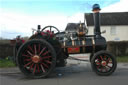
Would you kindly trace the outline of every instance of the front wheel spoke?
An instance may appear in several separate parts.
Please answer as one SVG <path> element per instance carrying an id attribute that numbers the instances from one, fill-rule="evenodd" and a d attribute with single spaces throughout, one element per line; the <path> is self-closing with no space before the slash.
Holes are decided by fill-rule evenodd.
<path id="1" fill-rule="evenodd" d="M 100 65 L 95 66 L 97 67 L 98 70 L 100 67 Z"/>
<path id="2" fill-rule="evenodd" d="M 107 65 L 106 64 L 107 67 L 112 68 L 111 66 Z"/>
<path id="3" fill-rule="evenodd" d="M 103 62 L 103 59 L 101 55 L 100 57 Z"/>
<path id="4" fill-rule="evenodd" d="M 101 63 L 100 62 L 96 62 L 96 65 L 101 65 Z"/>
<path id="5" fill-rule="evenodd" d="M 112 64 L 112 61 L 109 61 L 108 64 Z"/>
<path id="6" fill-rule="evenodd" d="M 99 60 L 98 58 L 97 61 L 101 62 L 100 58 Z"/>
<path id="7" fill-rule="evenodd" d="M 41 65 L 40 65 L 43 72 L 45 73 L 46 72 L 43 66 Z"/>
<path id="8" fill-rule="evenodd" d="M 101 72 L 103 72 L 103 67 L 101 67 Z"/>
<path id="9" fill-rule="evenodd" d="M 107 61 L 108 63 L 110 60 L 110 58 L 108 58 Z"/>
<path id="10" fill-rule="evenodd" d="M 107 56 L 104 56 L 104 60 L 106 60 Z"/>
<path id="11" fill-rule="evenodd" d="M 105 69 L 106 73 L 108 70 L 106 66 Z"/>
<path id="12" fill-rule="evenodd" d="M 32 63 L 33 62 L 30 62 L 26 64 L 23 66 L 26 67 Z"/>
<path id="13" fill-rule="evenodd" d="M 101 71 L 99 70 L 101 70 L 101 66 L 99 65 L 96 66 L 97 70 Z"/>

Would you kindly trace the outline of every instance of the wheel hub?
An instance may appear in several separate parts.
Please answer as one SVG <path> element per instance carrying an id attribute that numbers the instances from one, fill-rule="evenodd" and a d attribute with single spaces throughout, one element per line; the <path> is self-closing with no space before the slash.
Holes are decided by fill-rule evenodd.
<path id="1" fill-rule="evenodd" d="M 40 61 L 40 57 L 38 55 L 34 55 L 32 58 L 32 60 L 34 63 L 38 63 Z"/>
<path id="2" fill-rule="evenodd" d="M 107 62 L 105 61 L 103 61 L 101 62 L 102 66 L 106 66 L 107 64 Z"/>

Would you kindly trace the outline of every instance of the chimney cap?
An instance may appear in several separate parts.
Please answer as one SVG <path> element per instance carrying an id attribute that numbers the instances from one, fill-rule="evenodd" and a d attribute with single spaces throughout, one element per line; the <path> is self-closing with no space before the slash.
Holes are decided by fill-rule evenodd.
<path id="1" fill-rule="evenodd" d="M 100 5 L 98 4 L 94 4 L 92 8 L 94 9 L 92 11 L 98 10 L 102 10 L 100 8 Z"/>

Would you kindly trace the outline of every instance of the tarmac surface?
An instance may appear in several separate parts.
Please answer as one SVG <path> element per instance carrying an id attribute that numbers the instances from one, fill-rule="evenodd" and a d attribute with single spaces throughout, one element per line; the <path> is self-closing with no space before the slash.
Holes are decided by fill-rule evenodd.
<path id="1" fill-rule="evenodd" d="M 52 74 L 47 78 L 37 79 L 32 79 L 28 78 L 21 73 L 17 67 L 13 68 L 0 68 L 0 85 L 128 85 L 128 63 L 118 63 L 116 71 L 111 75 L 109 76 L 99 76 L 94 73 L 91 68 L 90 62 L 88 60 L 87 62 L 78 60 L 70 59 L 68 59 L 67 62 L 68 62 L 66 67 L 64 67 L 56 68 Z"/>

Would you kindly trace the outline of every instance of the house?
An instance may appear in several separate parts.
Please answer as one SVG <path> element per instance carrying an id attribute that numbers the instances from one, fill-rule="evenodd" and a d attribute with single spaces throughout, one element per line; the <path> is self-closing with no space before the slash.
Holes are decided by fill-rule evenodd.
<path id="1" fill-rule="evenodd" d="M 106 30 L 106 33 L 102 34 L 106 39 L 108 41 L 128 41 L 128 12 L 114 12 L 112 13 L 102 13 L 100 14 L 101 26 L 101 32 L 104 30 Z M 93 34 L 94 24 L 93 17 L 93 13 L 86 13 L 85 16 L 89 32 L 88 34 L 91 35 L 89 34 Z"/>

